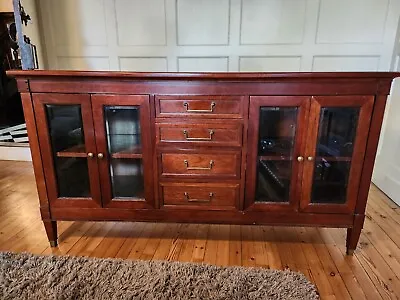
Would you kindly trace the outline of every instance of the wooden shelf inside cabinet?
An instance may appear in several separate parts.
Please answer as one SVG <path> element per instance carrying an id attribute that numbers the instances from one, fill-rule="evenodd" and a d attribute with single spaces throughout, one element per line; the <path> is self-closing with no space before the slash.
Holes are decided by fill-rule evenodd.
<path id="1" fill-rule="evenodd" d="M 74 146 L 58 152 L 56 153 L 57 157 L 83 157 L 81 158 L 87 157 L 86 148 L 85 150 L 85 145 L 81 144 L 80 145 L 76 145 Z"/>
<path id="2" fill-rule="evenodd" d="M 341 162 L 349 162 L 353 159 L 350 157 L 343 157 L 325 156 L 317 156 L 316 159 L 316 161 L 325 161 L 330 162 L 334 161 Z"/>
<path id="3" fill-rule="evenodd" d="M 142 148 L 140 147 L 134 147 L 124 150 L 114 153 L 111 154 L 111 158 L 130 159 L 141 159 L 142 157 Z"/>
<path id="4" fill-rule="evenodd" d="M 258 156 L 260 160 L 266 160 L 283 161 L 289 161 L 293 159 L 292 156 L 278 155 L 261 155 L 259 156 Z"/>

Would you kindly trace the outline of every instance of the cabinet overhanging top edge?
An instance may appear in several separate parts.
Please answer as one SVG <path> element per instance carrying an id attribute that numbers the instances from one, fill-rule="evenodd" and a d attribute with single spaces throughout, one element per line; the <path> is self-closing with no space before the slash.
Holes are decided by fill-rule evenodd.
<path id="1" fill-rule="evenodd" d="M 360 79 L 364 78 L 387 79 L 392 79 L 400 76 L 400 72 L 290 72 L 280 73 L 276 72 L 250 73 L 245 72 L 211 73 L 200 73 L 168 72 L 161 73 L 153 72 L 131 72 L 109 71 L 74 71 L 52 70 L 8 70 L 7 75 L 11 77 L 31 79 L 38 78 L 72 78 L 83 77 L 87 78 L 118 79 L 147 80 L 235 80 L 251 80 L 255 81 L 262 80 L 266 81 L 283 80 L 294 80 L 298 79 L 302 80 L 325 79 Z"/>

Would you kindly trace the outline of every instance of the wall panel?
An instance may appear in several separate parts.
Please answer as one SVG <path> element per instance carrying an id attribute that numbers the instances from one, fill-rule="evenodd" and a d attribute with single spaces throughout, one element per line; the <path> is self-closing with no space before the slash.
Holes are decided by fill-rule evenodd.
<path id="1" fill-rule="evenodd" d="M 43 35 L 50 69 L 62 68 L 77 69 L 101 69 L 139 71 L 336 71 L 356 71 L 387 70 L 391 68 L 400 11 L 400 1 L 376 0 L 178 0 L 38 0 L 40 13 L 43 19 Z"/>

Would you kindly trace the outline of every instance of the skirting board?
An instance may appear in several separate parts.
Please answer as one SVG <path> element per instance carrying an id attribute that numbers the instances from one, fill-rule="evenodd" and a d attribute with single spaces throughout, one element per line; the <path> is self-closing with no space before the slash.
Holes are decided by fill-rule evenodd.
<path id="1" fill-rule="evenodd" d="M 0 146 L 0 160 L 4 160 L 23 161 L 31 161 L 31 155 L 29 146 L 22 147 L 20 146 L 16 147 L 4 146 Z"/>

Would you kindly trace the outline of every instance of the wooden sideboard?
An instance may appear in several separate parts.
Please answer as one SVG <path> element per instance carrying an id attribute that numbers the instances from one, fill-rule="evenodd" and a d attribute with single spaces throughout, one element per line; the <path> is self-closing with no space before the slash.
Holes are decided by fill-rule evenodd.
<path id="1" fill-rule="evenodd" d="M 155 73 L 48 71 L 10 71 L 7 75 L 16 77 L 22 97 L 40 202 L 40 210 L 51 246 L 57 246 L 57 220 L 109 220 L 175 222 L 322 226 L 347 228 L 347 253 L 352 253 L 356 247 L 364 221 L 366 204 L 386 101 L 393 79 L 398 73 Z"/>

